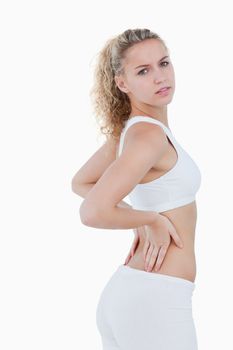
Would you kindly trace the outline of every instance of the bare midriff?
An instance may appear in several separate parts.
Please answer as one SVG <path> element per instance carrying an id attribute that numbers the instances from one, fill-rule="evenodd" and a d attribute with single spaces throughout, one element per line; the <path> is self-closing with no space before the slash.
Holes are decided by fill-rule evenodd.
<path id="1" fill-rule="evenodd" d="M 168 275 L 186 279 L 192 282 L 195 282 L 196 272 L 195 245 L 195 232 L 197 216 L 197 212 L 196 201 L 193 201 L 192 203 L 160 213 L 161 214 L 169 218 L 173 224 L 183 243 L 183 248 L 178 247 L 171 236 L 171 241 L 161 266 L 159 270 L 155 271 L 155 263 L 152 270 L 147 273 L 155 273 Z M 133 268 L 145 271 L 145 261 L 143 255 L 143 249 L 145 241 L 145 235 L 139 233 L 139 243 L 133 256 L 126 265 Z"/>
<path id="2" fill-rule="evenodd" d="M 169 218 L 173 224 L 183 243 L 183 248 L 178 247 L 172 238 L 161 266 L 159 270 L 155 271 L 155 263 L 152 270 L 147 273 L 155 273 L 169 275 L 189 280 L 194 283 L 196 275 L 195 245 L 195 232 L 197 216 L 197 211 L 196 200 L 186 205 L 159 213 Z M 149 181 L 153 181 L 172 169 L 175 165 L 177 161 L 177 153 L 168 137 L 168 149 L 160 160 L 156 162 L 156 163 L 144 177 L 140 183 L 140 185 Z M 145 233 L 139 235 L 140 240 L 134 255 L 126 265 L 133 268 L 145 271 L 145 263 L 143 255 L 143 249 L 145 241 Z M 118 156 L 118 152 L 119 142 L 117 148 L 117 158 Z M 127 138 L 127 133 L 125 138 Z"/>

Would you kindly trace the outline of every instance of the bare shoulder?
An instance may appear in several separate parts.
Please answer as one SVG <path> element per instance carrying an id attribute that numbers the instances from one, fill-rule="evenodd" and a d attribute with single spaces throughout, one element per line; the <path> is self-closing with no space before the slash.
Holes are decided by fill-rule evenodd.
<path id="1" fill-rule="evenodd" d="M 143 121 L 138 121 L 140 122 L 135 123 L 129 127 L 126 131 L 122 152 L 126 149 L 128 144 L 132 145 L 132 143 L 136 147 L 142 147 L 140 146 L 149 147 L 154 147 L 162 152 L 167 148 L 168 142 L 166 134 L 162 127 L 158 124 L 154 124 Z"/>
<path id="2" fill-rule="evenodd" d="M 141 180 L 145 175 L 161 158 L 167 150 L 167 146 L 168 142 L 165 134 L 163 130 L 160 126 L 143 122 L 139 128 L 139 123 L 136 123 L 130 126 L 125 135 L 125 140 L 121 154 L 106 170 L 92 189 L 88 193 L 84 201 L 88 208 L 87 212 L 92 213 L 90 211 L 106 213 L 110 209 L 117 205 L 122 199 L 124 199 Z"/>

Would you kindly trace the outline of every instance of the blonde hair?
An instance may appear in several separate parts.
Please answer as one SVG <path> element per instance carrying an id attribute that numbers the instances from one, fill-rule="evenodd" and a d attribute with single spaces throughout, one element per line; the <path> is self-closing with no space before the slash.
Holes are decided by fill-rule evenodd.
<path id="1" fill-rule="evenodd" d="M 94 71 L 94 83 L 91 89 L 90 94 L 92 101 L 94 111 L 97 121 L 100 125 L 100 132 L 108 138 L 109 136 L 118 139 L 123 127 L 128 119 L 131 111 L 131 105 L 129 97 L 117 87 L 114 77 L 115 75 L 124 74 L 124 68 L 122 65 L 122 61 L 126 56 L 126 50 L 137 43 L 147 39 L 159 39 L 168 51 L 166 44 L 159 35 L 147 29 L 140 29 L 128 29 L 118 36 L 110 38 L 98 54 L 99 55 L 97 61 Z"/>

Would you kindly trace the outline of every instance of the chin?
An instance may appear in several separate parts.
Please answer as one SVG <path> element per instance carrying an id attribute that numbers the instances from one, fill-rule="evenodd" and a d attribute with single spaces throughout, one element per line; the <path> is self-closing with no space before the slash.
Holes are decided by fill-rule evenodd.
<path id="1" fill-rule="evenodd" d="M 158 106 L 158 107 L 160 106 L 164 106 L 170 104 L 172 102 L 173 96 L 167 96 L 162 99 L 158 101 L 158 99 L 155 103 L 154 99 L 152 102 L 151 100 L 151 105 Z"/>
<path id="2" fill-rule="evenodd" d="M 165 104 L 167 104 L 171 102 L 173 98 L 173 92 L 172 94 L 165 96 L 162 97 L 157 99 L 157 102 L 162 105 Z"/>

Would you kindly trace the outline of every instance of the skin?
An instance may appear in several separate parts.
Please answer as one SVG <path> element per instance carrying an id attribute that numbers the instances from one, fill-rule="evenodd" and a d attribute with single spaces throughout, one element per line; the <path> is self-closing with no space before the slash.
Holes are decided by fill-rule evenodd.
<path id="1" fill-rule="evenodd" d="M 166 58 L 160 61 L 162 57 L 169 55 L 167 51 L 160 41 L 155 39 L 150 39 L 136 44 L 127 51 L 127 55 L 123 61 L 124 73 L 114 78 L 118 88 L 129 96 L 132 108 L 130 118 L 136 115 L 153 117 L 169 127 L 167 117 L 167 105 L 171 102 L 175 89 L 175 79 L 174 70 L 170 58 Z M 105 200 L 109 196 L 112 201 L 101 211 L 106 215 L 101 218 L 114 218 L 113 222 L 117 223 L 125 221 L 125 216 L 115 218 L 112 208 L 117 204 L 123 207 L 130 207 L 126 202 L 117 200 L 124 197 L 122 188 L 127 185 L 126 177 L 122 179 L 121 187 L 114 193 L 114 189 L 108 184 L 120 182 L 119 174 L 125 169 L 121 164 L 116 162 L 119 143 L 112 141 L 107 141 L 84 165 L 75 175 L 72 180 L 72 191 L 85 198 L 88 194 L 90 204 L 100 203 L 99 199 L 101 195 Z M 151 272 L 171 275 L 189 280 L 194 282 L 196 274 L 196 269 L 194 247 L 195 231 L 197 214 L 195 201 L 190 204 L 161 213 L 172 222 L 183 243 L 182 250 L 172 240 L 168 248 L 161 267 L 158 272 L 152 267 Z M 177 154 L 171 143 L 164 138 L 166 145 L 157 160 L 144 175 L 140 183 L 144 183 L 157 178 L 165 173 L 173 167 L 177 160 Z M 145 270 L 145 250 L 146 237 L 144 225 L 140 225 L 134 230 L 135 238 L 130 250 L 131 252 L 126 259 L 126 264 L 133 268 Z M 144 137 L 148 138 L 148 130 L 152 128 L 150 123 L 136 123 L 126 133 L 124 145 L 130 142 L 143 129 Z M 160 96 L 154 93 L 164 86 L 171 86 L 168 96 Z M 156 125 L 153 125 L 155 134 L 158 139 L 162 137 Z M 148 66 L 141 67 L 135 70 L 135 66 L 148 64 Z M 93 208 L 89 205 L 88 212 Z M 101 227 L 93 224 L 88 226 Z M 132 218 L 136 221 L 136 214 Z M 140 215 L 146 215 L 141 211 Z M 131 159 L 133 154 L 127 159 Z M 140 124 L 144 124 L 143 128 Z M 138 74 L 141 70 L 141 75 Z"/>
<path id="2" fill-rule="evenodd" d="M 160 61 L 164 56 L 169 56 L 169 53 L 160 41 L 155 39 L 149 39 L 135 45 L 128 50 L 127 56 L 123 62 L 124 70 L 124 74 L 115 77 L 115 81 L 119 89 L 128 95 L 131 102 L 132 109 L 130 117 L 138 115 L 143 116 L 149 116 L 159 120 L 169 128 L 167 114 L 167 106 L 171 101 L 173 97 L 175 89 L 175 75 L 173 66 L 170 57 L 164 59 Z M 158 272 L 183 278 L 194 282 L 196 275 L 196 266 L 194 246 L 195 240 L 195 232 L 197 213 L 196 203 L 195 201 L 187 205 L 164 212 L 163 213 L 172 221 L 184 244 L 184 249 L 179 249 L 172 241 L 168 249 L 162 265 Z M 145 230 L 142 226 L 137 233 L 129 254 L 126 259 L 125 264 L 133 268 L 144 270 L 145 262 L 143 251 L 145 244 Z M 141 183 L 151 181 L 164 174 L 166 170 L 161 173 L 161 168 L 164 165 L 163 160 L 156 164 L 145 176 Z M 164 86 L 171 86 L 170 93 L 166 96 L 160 96 L 154 93 Z M 173 151 L 170 149 L 164 158 Z M 140 65 L 146 65 L 139 68 L 134 68 Z M 172 165 L 176 163 L 176 155 L 174 155 L 175 160 Z M 156 273 L 154 267 L 151 272 Z M 167 170 L 173 167 L 169 165 Z M 168 64 L 162 62 L 170 62 Z"/>
<path id="3" fill-rule="evenodd" d="M 164 123 L 168 128 L 167 109 L 167 105 L 171 102 L 175 89 L 175 75 L 173 66 L 170 57 L 164 59 L 160 62 L 161 58 L 169 55 L 168 51 L 160 41 L 155 39 L 148 39 L 136 44 L 127 50 L 127 56 L 123 61 L 124 73 L 119 76 L 115 76 L 115 81 L 119 89 L 128 95 L 131 103 L 132 110 L 130 116 L 139 115 L 151 116 Z M 164 86 L 170 86 L 171 88 L 168 96 L 160 96 L 154 93 Z M 134 68 L 140 65 L 150 65 L 142 67 L 136 69 Z"/>

